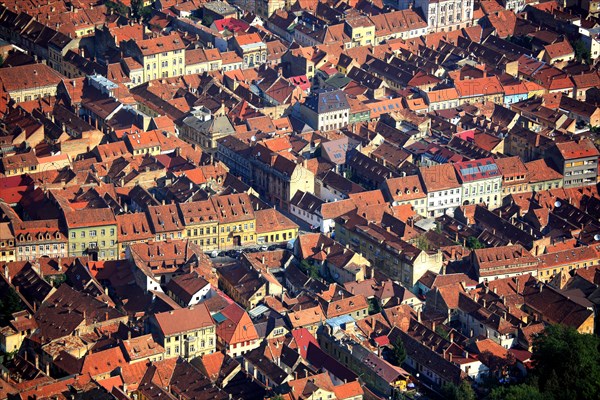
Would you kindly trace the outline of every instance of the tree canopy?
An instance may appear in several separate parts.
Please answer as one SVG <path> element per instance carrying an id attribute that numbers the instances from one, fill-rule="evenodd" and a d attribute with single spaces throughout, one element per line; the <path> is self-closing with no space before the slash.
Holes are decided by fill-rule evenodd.
<path id="1" fill-rule="evenodd" d="M 6 289 L 2 289 L 2 293 L 0 296 L 0 326 L 5 326 L 12 318 L 12 314 L 23 309 L 23 306 L 19 297 L 15 290 L 11 286 Z"/>
<path id="2" fill-rule="evenodd" d="M 463 380 L 458 386 L 452 383 L 444 384 L 442 387 L 442 393 L 445 399 L 452 400 L 475 400 L 476 396 L 474 391 L 471 386 L 471 385 L 467 380 Z"/>
<path id="3" fill-rule="evenodd" d="M 406 358 L 407 354 L 405 349 L 404 344 L 399 335 L 393 345 L 390 362 L 391 363 L 397 366 L 399 366 L 403 363 Z"/>
<path id="4" fill-rule="evenodd" d="M 507 387 L 498 387 L 493 389 L 490 394 L 489 400 L 543 400 L 547 398 L 541 393 L 539 391 L 536 386 L 525 384 L 518 385 Z"/>
<path id="5" fill-rule="evenodd" d="M 466 247 L 470 249 L 478 249 L 486 247 L 476 238 L 477 237 L 471 236 L 466 240 Z"/>
<path id="6" fill-rule="evenodd" d="M 559 325 L 553 325 L 548 327 L 534 341 L 533 360 L 535 364 L 534 374 L 537 378 L 540 392 L 551 396 L 556 400 L 568 399 L 589 400 L 600 398 L 600 339 L 595 335 L 581 334 L 572 328 Z"/>
<path id="7" fill-rule="evenodd" d="M 560 325 L 550 325 L 539 336 L 534 339 L 533 356 L 534 368 L 527 382 L 519 385 L 494 388 L 488 397 L 489 400 L 568 400 L 572 399 L 583 400 L 600 399 L 600 338 L 594 335 L 580 333 L 573 328 Z"/>

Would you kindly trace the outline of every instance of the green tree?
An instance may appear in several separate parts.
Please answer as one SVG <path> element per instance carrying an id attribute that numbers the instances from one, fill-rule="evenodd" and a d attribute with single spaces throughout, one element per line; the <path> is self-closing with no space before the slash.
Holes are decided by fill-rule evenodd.
<path id="1" fill-rule="evenodd" d="M 403 363 L 407 356 L 403 341 L 401 339 L 399 335 L 393 345 L 390 362 L 394 365 L 399 366 Z"/>
<path id="2" fill-rule="evenodd" d="M 119 14 L 126 17 L 128 16 L 128 7 L 120 3 L 116 3 L 112 1 L 108 1 L 104 4 L 107 8 L 108 9 L 113 9 Z"/>
<path id="3" fill-rule="evenodd" d="M 540 391 L 556 400 L 570 399 L 589 400 L 600 398 L 600 338 L 593 335 L 581 334 L 572 328 L 559 325 L 553 325 L 547 327 L 542 334 L 535 339 L 532 359 L 535 365 L 534 373 L 538 380 L 538 387 Z"/>
<path id="4" fill-rule="evenodd" d="M 376 298 L 372 298 L 368 299 L 369 308 L 368 309 L 369 315 L 377 314 L 377 313 L 381 312 L 381 308 Z"/>
<path id="5" fill-rule="evenodd" d="M 8 290 L 2 289 L 2 295 L 0 295 L 0 326 L 5 326 L 12 318 L 12 314 L 18 311 L 23 310 L 23 306 L 21 302 L 20 298 L 16 292 L 12 287 L 8 287 Z"/>
<path id="6" fill-rule="evenodd" d="M 458 386 L 452 383 L 447 383 L 442 386 L 442 392 L 444 399 L 451 400 L 476 400 L 476 395 L 469 382 L 464 379 Z"/>
<path id="7" fill-rule="evenodd" d="M 470 249 L 480 249 L 485 247 L 476 237 L 472 236 L 469 236 L 466 242 L 466 247 Z"/>
<path id="8" fill-rule="evenodd" d="M 505 387 L 497 387 L 492 390 L 489 396 L 489 400 L 543 400 L 547 398 L 540 392 L 536 386 L 527 384 L 521 384 L 513 386 Z"/>
<path id="9" fill-rule="evenodd" d="M 584 61 L 588 64 L 591 64 L 591 59 L 590 54 L 584 42 L 580 39 L 573 45 L 575 55 L 578 61 Z"/>
<path id="10" fill-rule="evenodd" d="M 447 340 L 449 340 L 449 332 L 445 330 L 443 326 L 439 325 L 437 327 L 436 325 L 435 331 L 438 335 Z"/>
<path id="11" fill-rule="evenodd" d="M 301 269 L 310 277 L 314 279 L 320 279 L 320 276 L 317 265 L 311 264 L 305 260 L 304 259 L 301 263 Z"/>
<path id="12" fill-rule="evenodd" d="M 415 246 L 419 249 L 424 251 L 428 251 L 430 250 L 432 246 L 430 241 L 429 240 L 425 235 L 424 233 L 416 238 Z"/>

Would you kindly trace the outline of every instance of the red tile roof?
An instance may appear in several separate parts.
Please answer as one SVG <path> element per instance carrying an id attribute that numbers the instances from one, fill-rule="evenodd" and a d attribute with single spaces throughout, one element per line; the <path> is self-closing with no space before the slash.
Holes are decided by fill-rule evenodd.
<path id="1" fill-rule="evenodd" d="M 63 78 L 58 72 L 44 64 L 31 64 L 20 66 L 0 69 L 0 80 L 6 91 L 10 92 L 29 89 L 38 89 L 44 87 L 57 87 Z"/>
<path id="2" fill-rule="evenodd" d="M 574 51 L 572 47 L 568 41 L 564 39 L 564 41 L 551 44 L 544 46 L 544 48 L 550 59 L 553 59 L 561 57 L 565 57 L 570 55 L 574 55 Z"/>
<path id="3" fill-rule="evenodd" d="M 427 192 L 433 192 L 450 189 L 458 188 L 461 186 L 457 179 L 454 167 L 450 164 L 440 164 L 429 167 L 420 167 L 420 173 Z"/>
<path id="4" fill-rule="evenodd" d="M 150 55 L 177 50 L 181 50 L 185 49 L 185 45 L 182 40 L 178 33 L 173 33 L 166 36 L 162 36 L 155 38 L 147 39 L 135 42 L 143 55 L 145 56 Z"/>
<path id="5" fill-rule="evenodd" d="M 590 139 L 584 138 L 578 142 L 572 141 L 557 143 L 556 146 L 559 151 L 565 160 L 576 159 L 586 157 L 596 157 L 600 155 L 600 153 L 594 144 Z"/>
<path id="6" fill-rule="evenodd" d="M 199 304 L 191 307 L 160 313 L 154 315 L 160 329 L 165 336 L 169 336 L 177 334 L 200 329 L 206 327 L 214 326 L 215 324 L 207 307 L 203 304 Z"/>

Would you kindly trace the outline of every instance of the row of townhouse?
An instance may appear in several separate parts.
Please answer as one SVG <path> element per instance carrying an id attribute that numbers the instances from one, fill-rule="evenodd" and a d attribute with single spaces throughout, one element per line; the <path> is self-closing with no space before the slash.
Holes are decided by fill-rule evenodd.
<path id="1" fill-rule="evenodd" d="M 450 213 L 459 206 L 484 203 L 491 209 L 499 207 L 502 203 L 503 198 L 509 194 L 544 190 L 562 187 L 569 188 L 579 186 L 595 185 L 597 181 L 598 158 L 600 154 L 591 141 L 587 139 L 577 141 L 570 141 L 553 145 L 546 154 L 548 161 L 540 160 L 524 163 L 517 157 L 497 158 L 486 158 L 449 164 L 441 164 L 420 168 L 418 176 L 409 176 L 392 178 L 385 181 L 382 188 L 388 199 L 398 205 L 410 204 L 419 215 L 434 217 Z"/>
<path id="2" fill-rule="evenodd" d="M 115 260 L 132 244 L 152 240 L 187 239 L 200 246 L 203 251 L 219 250 L 249 245 L 286 242 L 296 238 L 299 227 L 274 209 L 255 210 L 249 195 L 245 193 L 212 197 L 208 200 L 183 203 L 149 206 L 142 212 L 115 214 L 110 207 L 98 208 L 77 208 L 78 203 L 70 203 L 50 193 L 50 198 L 62 206 L 59 218 L 45 220 L 23 221 L 14 213 L 4 212 L 10 223 L 3 238 L 2 257 L 5 261 L 33 260 L 45 256 L 73 256 L 90 255 L 101 260 Z M 3 203 L 3 210 L 8 210 L 9 206 Z"/>

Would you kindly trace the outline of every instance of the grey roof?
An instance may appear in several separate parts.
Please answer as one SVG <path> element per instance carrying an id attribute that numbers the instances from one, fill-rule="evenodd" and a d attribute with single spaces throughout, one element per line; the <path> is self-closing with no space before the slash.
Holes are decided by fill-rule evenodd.
<path id="1" fill-rule="evenodd" d="M 188 116 L 182 121 L 193 129 L 199 132 L 206 133 L 217 132 L 225 135 L 229 135 L 235 133 L 235 131 L 229 119 L 225 116 L 221 116 L 213 117 L 208 120 L 203 120 L 194 116 Z"/>
<path id="2" fill-rule="evenodd" d="M 352 79 L 340 73 L 337 73 L 325 80 L 325 84 L 333 88 L 339 89 L 343 88 L 347 85 L 352 81 Z"/>
<path id="3" fill-rule="evenodd" d="M 321 89 L 313 92 L 305 101 L 304 106 L 318 113 L 324 113 L 350 109 L 350 107 L 345 93 L 340 90 L 329 90 Z"/>
<path id="4" fill-rule="evenodd" d="M 292 199 L 291 204 L 299 208 L 312 214 L 315 213 L 320 213 L 320 209 L 324 201 L 314 195 L 310 193 L 306 193 L 302 191 L 298 190 Z"/>

